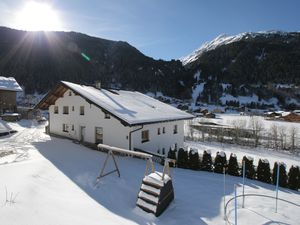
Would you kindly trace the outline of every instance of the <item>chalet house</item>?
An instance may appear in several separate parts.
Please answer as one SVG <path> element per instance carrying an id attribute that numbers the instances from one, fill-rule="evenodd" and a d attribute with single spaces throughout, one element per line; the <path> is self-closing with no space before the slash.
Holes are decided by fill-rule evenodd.
<path id="1" fill-rule="evenodd" d="M 0 76 L 0 115 L 6 112 L 16 112 L 17 108 L 16 99 L 16 93 L 22 91 L 22 89 L 13 77 L 4 77 Z"/>
<path id="2" fill-rule="evenodd" d="M 49 110 L 49 133 L 63 136 L 83 142 L 94 144 L 102 143 L 105 144 L 131 150 L 138 149 L 155 152 L 159 150 L 167 152 L 170 147 L 174 145 L 178 147 L 183 146 L 184 132 L 184 120 L 193 119 L 192 115 L 138 92 L 118 90 L 109 90 L 76 84 L 70 82 L 62 81 L 54 87 L 35 107 L 44 110 Z"/>

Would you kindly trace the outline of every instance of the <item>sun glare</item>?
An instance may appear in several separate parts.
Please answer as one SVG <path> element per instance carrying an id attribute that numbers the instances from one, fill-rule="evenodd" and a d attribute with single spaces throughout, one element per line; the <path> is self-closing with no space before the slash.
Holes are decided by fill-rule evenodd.
<path id="1" fill-rule="evenodd" d="M 62 30 L 62 25 L 57 13 L 49 4 L 45 3 L 36 2 L 32 1 L 33 2 L 28 2 L 21 11 L 17 12 L 16 17 L 16 26 L 21 29 L 32 31 L 49 31 Z"/>

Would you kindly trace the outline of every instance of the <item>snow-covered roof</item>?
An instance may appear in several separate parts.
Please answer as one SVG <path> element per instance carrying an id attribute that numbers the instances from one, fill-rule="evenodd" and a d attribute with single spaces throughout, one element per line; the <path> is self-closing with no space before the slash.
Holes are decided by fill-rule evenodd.
<path id="1" fill-rule="evenodd" d="M 14 91 L 18 92 L 23 90 L 22 89 L 15 79 L 16 78 L 10 77 L 6 77 L 0 76 L 0 90 Z"/>
<path id="2" fill-rule="evenodd" d="M 194 116 L 162 102 L 136 91 L 113 90 L 99 89 L 89 86 L 81 85 L 65 81 L 60 82 L 65 86 L 93 103 L 103 109 L 130 125 L 135 125 L 140 124 L 162 122 L 164 121 L 181 120 L 193 118 Z"/>

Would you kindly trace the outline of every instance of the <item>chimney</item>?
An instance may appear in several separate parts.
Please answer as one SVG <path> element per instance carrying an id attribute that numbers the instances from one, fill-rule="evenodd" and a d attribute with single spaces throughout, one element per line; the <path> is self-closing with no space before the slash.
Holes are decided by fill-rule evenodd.
<path id="1" fill-rule="evenodd" d="M 100 90 L 101 90 L 101 81 L 95 81 L 95 87 Z"/>

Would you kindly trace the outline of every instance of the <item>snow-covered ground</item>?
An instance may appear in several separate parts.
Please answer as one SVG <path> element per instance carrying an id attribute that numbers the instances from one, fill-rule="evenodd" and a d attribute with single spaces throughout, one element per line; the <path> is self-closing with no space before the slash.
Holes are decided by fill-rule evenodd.
<path id="1" fill-rule="evenodd" d="M 0 163 L 0 224 L 19 225 L 36 224 L 51 225 L 55 224 L 66 225 L 87 224 L 91 225 L 96 224 L 225 224 L 223 210 L 224 198 L 223 175 L 199 171 L 193 171 L 176 168 L 172 170 L 173 183 L 175 192 L 175 199 L 164 213 L 158 219 L 153 214 L 148 214 L 136 207 L 137 196 L 145 170 L 146 162 L 140 159 L 125 157 L 117 157 L 121 173 L 121 179 L 114 174 L 103 178 L 97 188 L 93 185 L 104 161 L 106 154 L 88 149 L 69 140 L 50 137 L 44 133 L 44 126 L 30 121 L 22 121 L 18 123 L 8 123 L 12 128 L 20 132 L 9 136 L 0 138 L 0 148 L 15 150 L 14 158 L 18 156 L 18 161 L 8 157 L 2 158 Z M 275 213 L 275 201 L 267 198 L 247 197 L 244 209 L 238 211 L 238 224 L 300 224 L 300 208 L 278 201 L 278 213 Z M 246 193 L 255 193 L 275 196 L 274 186 L 251 180 L 246 180 Z M 225 199 L 229 200 L 233 195 L 233 186 L 242 182 L 241 178 L 237 177 L 226 176 Z M 280 189 L 279 197 L 296 203 L 300 203 L 300 193 L 285 189 Z M 230 220 L 234 220 L 233 202 L 229 204 L 228 213 Z M 162 166 L 156 165 L 157 171 L 162 171 Z M 242 188 L 238 186 L 238 194 L 241 194 Z M 289 158 L 282 154 L 281 160 Z M 239 199 L 239 208 L 242 203 Z M 20 155 L 23 151 L 24 155 Z"/>

